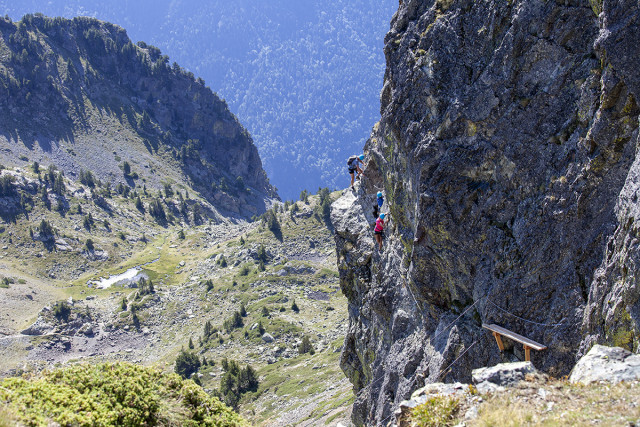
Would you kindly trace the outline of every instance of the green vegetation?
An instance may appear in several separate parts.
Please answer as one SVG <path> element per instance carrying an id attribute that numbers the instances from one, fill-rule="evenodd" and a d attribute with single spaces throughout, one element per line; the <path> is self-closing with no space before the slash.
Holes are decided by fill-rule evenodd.
<path id="1" fill-rule="evenodd" d="M 223 326 L 226 331 L 229 332 L 233 331 L 233 329 L 240 328 L 244 326 L 243 319 L 243 317 L 239 311 L 235 311 L 231 318 L 228 319 L 224 321 Z"/>
<path id="2" fill-rule="evenodd" d="M 310 353 L 311 355 L 315 354 L 315 351 L 309 337 L 308 336 L 304 336 L 304 337 L 298 348 L 299 353 L 302 354 Z"/>
<path id="3" fill-rule="evenodd" d="M 184 187 L 173 184 L 173 199 L 165 199 L 165 190 L 158 198 L 158 187 L 145 192 L 143 185 L 134 188 L 119 183 L 111 187 L 94 179 L 93 192 L 80 182 L 70 183 L 65 178 L 64 185 L 75 190 L 66 194 L 64 215 L 49 211 L 37 199 L 43 185 L 39 186 L 32 205 L 21 187 L 15 187 L 32 209 L 29 220 L 21 213 L 15 225 L 9 225 L 11 233 L 0 233 L 0 241 L 8 247 L 5 259 L 16 267 L 17 280 L 40 286 L 63 302 L 71 296 L 78 302 L 72 306 L 62 302 L 55 311 L 68 329 L 87 324 L 95 329 L 96 314 L 106 307 L 102 301 L 112 300 L 113 320 L 105 327 L 153 336 L 161 329 L 160 341 L 143 350 L 167 365 L 190 377 L 211 390 L 219 389 L 222 376 L 218 361 L 225 357 L 248 362 L 258 377 L 271 365 L 265 365 L 262 335 L 268 332 L 282 351 L 272 357 L 278 362 L 293 361 L 298 353 L 296 342 L 307 336 L 316 348 L 316 354 L 305 353 L 306 361 L 331 366 L 323 379 L 333 381 L 344 378 L 338 366 L 339 353 L 332 353 L 339 345 L 332 344 L 331 354 L 325 354 L 326 341 L 318 336 L 336 328 L 335 319 L 344 315 L 345 304 L 337 289 L 334 252 L 331 239 L 322 221 L 315 214 L 320 197 L 309 195 L 307 205 L 297 203 L 304 215 L 293 217 L 277 202 L 272 209 L 273 220 L 278 222 L 285 245 L 281 246 L 278 238 L 265 222 L 248 225 L 230 233 L 221 224 L 211 223 L 199 227 L 179 212 L 186 193 Z M 148 278 L 125 286 L 117 284 L 107 289 L 87 288 L 87 281 L 118 274 L 139 265 Z M 248 413 L 262 402 L 272 410 L 284 394 L 262 393 L 258 390 L 241 393 L 237 405 Z M 306 301 L 306 288 L 330 294 L 338 315 L 327 316 L 325 301 Z M 136 208 L 137 199 L 146 206 L 156 199 L 165 211 L 167 222 L 161 225 L 147 212 Z M 288 260 L 296 251 L 308 249 L 311 241 L 320 261 Z M 310 379 L 305 379 L 303 392 L 295 405 L 320 392 Z M 38 225 L 43 219 L 57 241 L 47 240 L 33 225 L 35 217 Z M 27 326 L 37 312 L 20 314 L 13 310 L 10 317 Z M 69 280 L 79 255 L 86 258 L 79 277 Z M 52 204 L 59 200 L 48 186 L 44 186 Z M 343 401 L 342 385 L 331 402 Z M 284 266 L 302 269 L 303 273 L 282 271 Z M 305 367 L 305 378 L 320 374 Z M 29 259 L 22 262 L 18 248 L 25 251 Z M 289 309 L 294 304 L 305 309 L 297 313 Z M 50 170 L 39 167 L 44 181 Z M 87 253 L 86 247 L 100 248 L 94 253 Z M 180 293 L 189 299 L 186 307 L 182 297 L 175 299 Z M 187 204 L 189 217 L 195 199 Z M 302 367 L 297 367 L 290 371 L 294 377 Z M 122 346 L 120 351 L 138 353 Z M 262 420 L 262 410 L 253 418 Z M 182 229 L 185 239 L 176 238 Z M 36 301 L 43 293 L 34 294 Z M 181 222 L 172 222 L 172 215 Z M 60 174 L 56 169 L 53 180 Z M 25 173 L 33 179 L 30 170 Z"/>
<path id="4" fill-rule="evenodd" d="M 69 317 L 71 313 L 71 307 L 65 302 L 56 302 L 52 307 L 52 312 L 55 318 L 62 321 L 68 321 Z"/>
<path id="5" fill-rule="evenodd" d="M 6 402 L 6 411 L 13 417 L 28 425 L 47 425 L 54 422 L 63 426 L 164 425 L 207 426 L 243 426 L 247 424 L 243 419 L 219 402 L 217 398 L 208 396 L 202 389 L 191 381 L 184 381 L 177 375 L 164 373 L 154 369 L 123 363 L 77 365 L 62 369 L 44 372 L 39 376 L 30 379 L 20 378 L 7 378 L 0 383 L 0 401 Z"/>
<path id="6" fill-rule="evenodd" d="M 425 403 L 413 408 L 411 415 L 411 425 L 418 427 L 432 427 L 447 426 L 457 424 L 455 421 L 455 416 L 460 406 L 459 400 L 455 397 L 443 396 L 436 396 L 428 399 Z"/>
<path id="7" fill-rule="evenodd" d="M 193 374 L 197 372 L 201 365 L 200 360 L 196 354 L 192 352 L 186 351 L 183 348 L 180 353 L 176 359 L 174 367 L 174 371 L 183 378 L 186 379 L 190 378 Z"/>
<path id="8" fill-rule="evenodd" d="M 43 219 L 38 227 L 39 233 L 42 237 L 53 237 L 54 233 L 53 227 L 51 226 L 49 222 L 44 219 Z"/>
<path id="9" fill-rule="evenodd" d="M 237 408 L 238 403 L 243 394 L 257 391 L 259 383 L 256 372 L 249 364 L 244 368 L 240 368 L 239 364 L 235 361 L 224 358 L 221 363 L 223 369 L 225 373 L 221 381 L 218 393 L 230 407 Z"/>

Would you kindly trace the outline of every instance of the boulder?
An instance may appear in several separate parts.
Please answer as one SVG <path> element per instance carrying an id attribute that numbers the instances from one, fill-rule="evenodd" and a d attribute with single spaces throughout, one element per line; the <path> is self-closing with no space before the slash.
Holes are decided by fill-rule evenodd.
<path id="1" fill-rule="evenodd" d="M 506 387 L 511 387 L 517 385 L 520 381 L 524 380 L 527 374 L 535 374 L 537 371 L 530 361 L 525 362 L 504 363 L 491 367 L 487 367 L 476 369 L 472 371 L 472 380 L 479 392 L 490 392 L 504 389 Z"/>
<path id="2" fill-rule="evenodd" d="M 88 337 L 90 337 L 94 336 L 94 331 L 93 326 L 89 323 L 85 323 L 78 331 L 78 335 L 84 335 Z"/>
<path id="3" fill-rule="evenodd" d="M 619 347 L 608 347 L 600 345 L 594 345 L 588 353 L 580 359 L 573 369 L 570 376 L 569 381 L 573 383 L 578 383 L 587 384 L 599 381 L 605 381 L 613 383 L 636 380 L 640 379 L 640 355 L 634 354 L 629 351 Z"/>
<path id="4" fill-rule="evenodd" d="M 53 331 L 53 325 L 47 322 L 40 317 L 36 322 L 27 328 L 20 332 L 25 335 L 31 335 L 35 336 L 44 335 Z"/>
<path id="5" fill-rule="evenodd" d="M 274 341 L 274 337 L 268 333 L 264 333 L 261 338 L 262 338 L 263 341 L 267 343 L 271 343 Z"/>

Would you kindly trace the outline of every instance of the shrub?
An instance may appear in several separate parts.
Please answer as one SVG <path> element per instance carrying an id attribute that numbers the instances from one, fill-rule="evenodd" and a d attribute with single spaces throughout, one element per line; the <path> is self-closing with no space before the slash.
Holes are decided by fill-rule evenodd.
<path id="1" fill-rule="evenodd" d="M 197 372 L 201 365 L 200 359 L 198 357 L 195 353 L 186 351 L 182 349 L 175 362 L 174 371 L 183 378 L 187 379 L 192 375 Z"/>
<path id="2" fill-rule="evenodd" d="M 143 366 L 124 363 L 78 364 L 52 371 L 46 371 L 31 379 L 15 377 L 3 380 L 0 384 L 0 399 L 3 403 L 3 408 L 0 412 L 0 420 L 4 420 L 5 410 L 22 425 L 107 426 L 112 425 L 134 426 L 163 424 L 163 420 L 172 420 L 172 425 L 235 426 L 246 426 L 246 422 L 191 381 L 182 380 L 178 375 Z"/>
<path id="3" fill-rule="evenodd" d="M 39 229 L 40 236 L 51 237 L 55 234 L 54 233 L 52 226 L 44 219 L 43 219 L 40 224 Z"/>
<path id="4" fill-rule="evenodd" d="M 294 299 L 291 306 L 291 310 L 297 313 L 299 312 L 299 308 L 296 303 L 295 299 Z"/>
<path id="5" fill-rule="evenodd" d="M 243 265 L 240 270 L 238 274 L 241 276 L 246 276 L 249 274 L 250 270 L 249 266 L 247 265 Z"/>
<path id="6" fill-rule="evenodd" d="M 150 203 L 149 207 L 149 211 L 150 215 L 156 219 L 156 221 L 163 222 L 165 222 L 167 218 L 163 207 L 159 199 L 155 199 Z"/>
<path id="7" fill-rule="evenodd" d="M 225 372 L 220 384 L 219 395 L 224 398 L 226 404 L 236 408 L 242 394 L 252 391 L 257 391 L 259 383 L 257 375 L 254 369 L 249 365 L 241 369 L 236 361 L 228 361 L 225 357 L 222 361 L 222 367 Z"/>
<path id="8" fill-rule="evenodd" d="M 11 196 L 15 194 L 14 180 L 15 180 L 13 176 L 9 175 L 3 175 L 0 179 L 0 196 Z"/>
<path id="9" fill-rule="evenodd" d="M 94 248 L 94 243 L 92 239 L 88 238 L 86 241 L 85 245 L 88 251 L 94 251 L 95 247 Z"/>
<path id="10" fill-rule="evenodd" d="M 302 342 L 299 344 L 298 349 L 299 353 L 302 354 L 310 353 L 311 355 L 315 354 L 315 351 L 309 337 L 305 336 L 304 338 L 303 336 Z"/>
<path id="11" fill-rule="evenodd" d="M 231 318 L 228 319 L 223 322 L 223 326 L 224 328 L 227 332 L 231 332 L 233 329 L 242 327 L 244 325 L 243 321 L 242 316 L 239 311 L 235 311 Z"/>
<path id="12" fill-rule="evenodd" d="M 52 308 L 52 312 L 55 318 L 59 320 L 67 321 L 71 313 L 71 308 L 66 302 L 60 301 L 54 304 Z"/>
<path id="13" fill-rule="evenodd" d="M 79 176 L 80 182 L 85 185 L 91 188 L 95 187 L 95 180 L 91 172 L 87 171 L 81 170 Z"/>
<path id="14" fill-rule="evenodd" d="M 454 397 L 444 396 L 435 396 L 430 398 L 424 403 L 412 409 L 411 416 L 412 425 L 421 426 L 442 426 L 451 425 L 456 413 L 460 407 L 460 403 L 458 399 Z"/>

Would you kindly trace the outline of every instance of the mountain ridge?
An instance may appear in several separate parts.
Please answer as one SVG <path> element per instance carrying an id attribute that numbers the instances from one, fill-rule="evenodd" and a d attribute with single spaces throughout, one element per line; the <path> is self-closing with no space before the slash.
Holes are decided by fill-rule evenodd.
<path id="1" fill-rule="evenodd" d="M 380 2 L 369 0 L 348 1 L 340 0 L 327 5 L 315 0 L 302 5 L 287 0 L 259 3 L 244 0 L 232 4 L 220 1 L 119 1 L 98 3 L 82 0 L 41 2 L 28 0 L 18 3 L 0 0 L 0 15 L 7 13 L 16 20 L 26 13 L 42 12 L 50 16 L 91 16 L 122 25 L 134 40 L 143 40 L 160 48 L 181 65 L 204 79 L 227 103 L 252 135 L 272 184 L 279 188 L 279 194 L 288 200 L 295 200 L 303 189 L 314 191 L 319 187 L 340 188 L 345 181 L 344 160 L 361 149 L 376 119 L 379 95 L 384 69 L 383 45 L 382 40 L 397 4 L 391 0 Z"/>
<path id="2" fill-rule="evenodd" d="M 20 151 L 4 156 L 3 162 L 19 156 L 44 163 L 47 156 L 63 171 L 73 177 L 78 177 L 82 169 L 94 171 L 99 179 L 134 187 L 147 180 L 150 187 L 160 189 L 164 185 L 153 170 L 162 170 L 167 162 L 182 174 L 166 177 L 174 182 L 187 182 L 209 202 L 230 213 L 251 216 L 265 212 L 265 199 L 277 196 L 261 166 L 261 160 L 249 134 L 221 100 L 191 73 L 174 64 L 156 48 L 142 42 L 135 46 L 122 28 L 90 18 L 48 18 L 41 15 L 28 15 L 17 24 L 3 18 L 0 27 L 2 33 L 0 87 L 4 95 L 1 103 L 4 150 Z M 122 170 L 125 161 L 135 169 L 136 178 L 126 177 Z M 33 147 L 39 154 L 36 158 L 29 158 Z M 83 161 L 98 160 L 86 165 L 78 164 Z M 21 141 L 26 149 L 22 149 L 16 141 Z"/>

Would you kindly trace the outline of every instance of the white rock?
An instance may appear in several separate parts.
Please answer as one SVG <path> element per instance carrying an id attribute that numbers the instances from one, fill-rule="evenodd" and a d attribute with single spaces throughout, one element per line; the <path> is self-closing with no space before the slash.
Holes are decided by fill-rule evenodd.
<path id="1" fill-rule="evenodd" d="M 530 362 L 516 362 L 514 363 L 504 363 L 491 367 L 476 369 L 472 371 L 472 376 L 473 382 L 481 393 L 495 391 L 502 387 L 508 387 L 513 386 L 525 379 L 526 374 L 535 374 L 536 370 Z"/>
<path id="2" fill-rule="evenodd" d="M 261 336 L 262 340 L 267 343 L 272 343 L 274 340 L 273 336 L 268 333 L 266 333 Z"/>
<path id="3" fill-rule="evenodd" d="M 569 382 L 587 384 L 599 381 L 605 381 L 613 383 L 617 383 L 621 381 L 631 381 L 640 379 L 640 355 L 634 354 L 620 347 L 608 347 L 599 345 L 595 345 L 587 354 L 580 359 L 573 369 L 569 378 Z"/>

